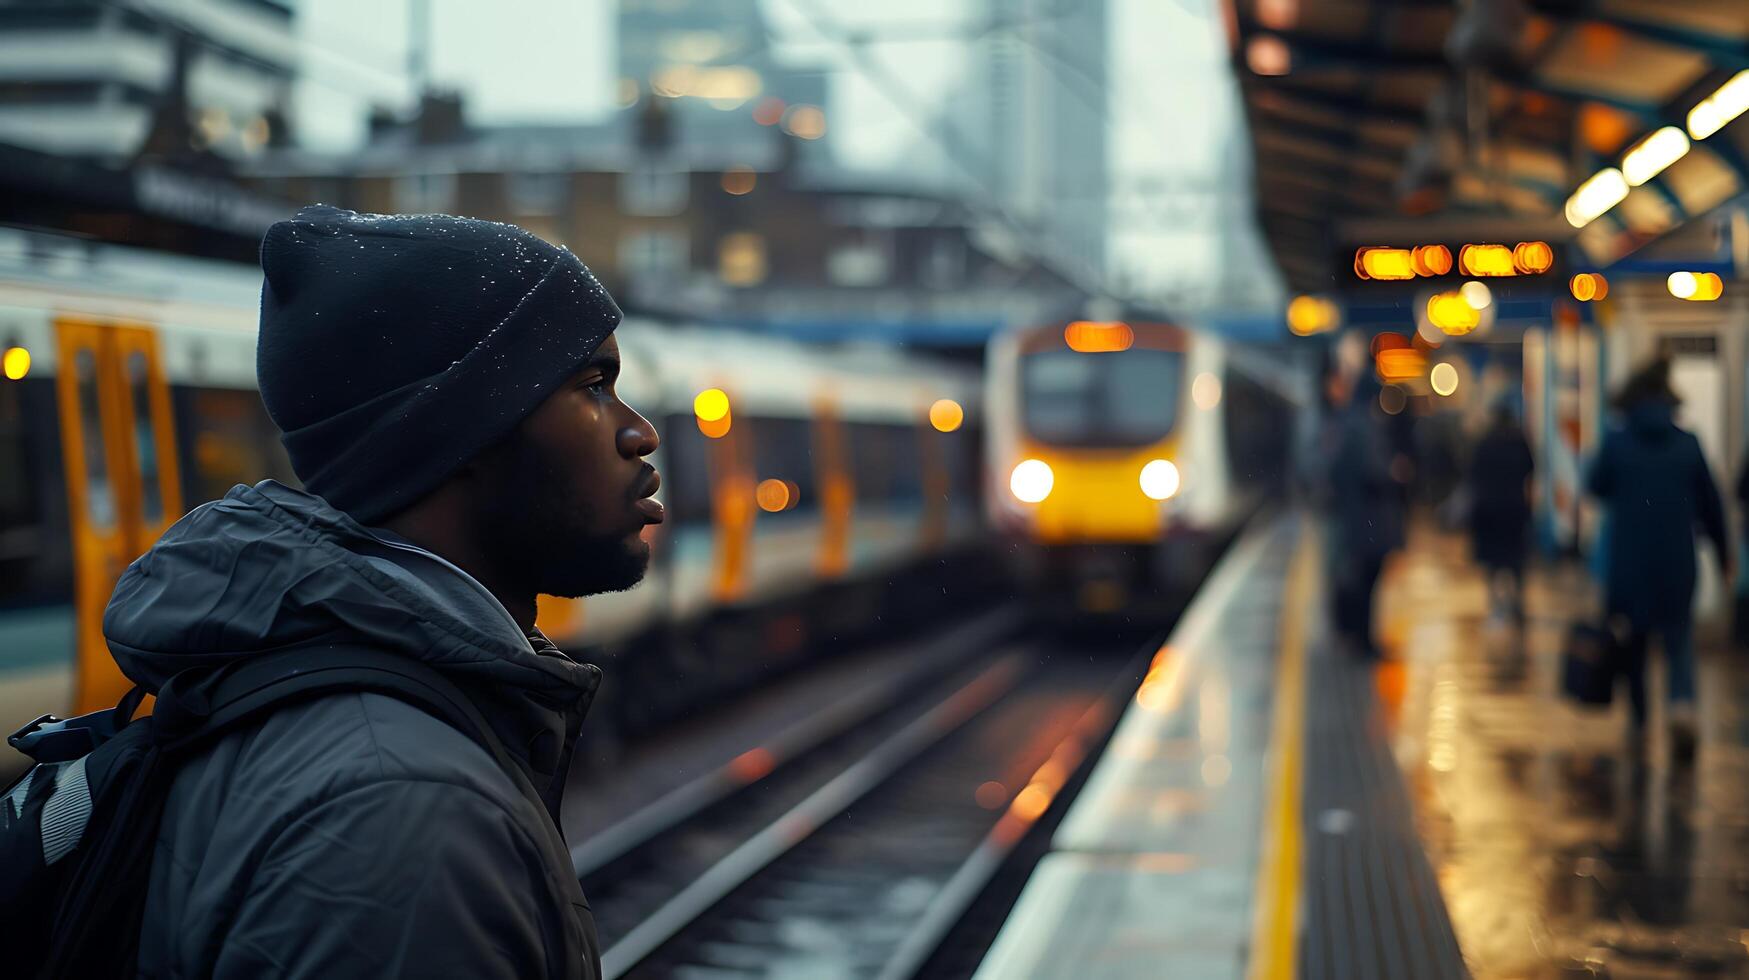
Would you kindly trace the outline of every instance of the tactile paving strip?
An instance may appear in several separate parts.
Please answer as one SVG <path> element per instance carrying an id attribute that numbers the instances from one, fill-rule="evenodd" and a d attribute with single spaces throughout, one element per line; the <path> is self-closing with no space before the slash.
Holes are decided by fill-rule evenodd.
<path id="1" fill-rule="evenodd" d="M 1375 698 L 1371 668 L 1319 644 L 1309 651 L 1304 791 L 1306 825 L 1301 976 L 1307 980 L 1438 980 L 1468 977 L 1441 893 L 1416 831 L 1406 786 L 1391 752 Z"/>

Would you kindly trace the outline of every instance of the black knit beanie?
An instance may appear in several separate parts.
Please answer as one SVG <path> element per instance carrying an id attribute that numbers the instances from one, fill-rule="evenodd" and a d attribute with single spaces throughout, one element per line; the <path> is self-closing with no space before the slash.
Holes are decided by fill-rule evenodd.
<path id="1" fill-rule="evenodd" d="M 262 398 L 304 486 L 363 523 L 375 524 L 422 498 L 482 450 L 501 439 L 589 359 L 622 318 L 621 310 L 575 255 L 512 225 L 444 215 L 371 215 L 316 204 L 269 228 L 259 250 L 264 274 L 256 370 Z"/>

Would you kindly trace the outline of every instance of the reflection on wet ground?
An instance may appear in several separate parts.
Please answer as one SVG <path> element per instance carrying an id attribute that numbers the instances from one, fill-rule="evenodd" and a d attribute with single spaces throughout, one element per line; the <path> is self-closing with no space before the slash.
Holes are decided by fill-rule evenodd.
<path id="1" fill-rule="evenodd" d="M 1491 615 L 1483 575 L 1467 561 L 1462 540 L 1422 527 L 1381 584 L 1381 630 L 1400 661 L 1379 669 L 1379 691 L 1395 715 L 1394 746 L 1417 804 L 1417 818 L 1468 964 L 1478 978 L 1603 976 L 1614 978 L 1749 977 L 1749 661 L 1730 649 L 1723 636 L 1701 644 L 1700 689 L 1701 750 L 1693 766 L 1673 765 L 1657 713 L 1641 760 L 1628 751 L 1626 705 L 1621 695 L 1609 709 L 1580 709 L 1558 695 L 1559 652 L 1568 623 L 1590 615 L 1596 601 L 1583 571 L 1566 565 L 1539 569 L 1529 575 L 1524 626 Z"/>

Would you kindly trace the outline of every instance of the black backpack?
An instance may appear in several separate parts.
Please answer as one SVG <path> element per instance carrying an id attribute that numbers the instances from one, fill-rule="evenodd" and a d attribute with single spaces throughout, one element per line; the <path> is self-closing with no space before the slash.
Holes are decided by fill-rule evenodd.
<path id="1" fill-rule="evenodd" d="M 435 670 L 413 660 L 376 650 L 347 647 L 285 651 L 245 658 L 223 668 L 189 670 L 175 676 L 160 692 L 152 716 L 132 718 L 146 692 L 136 687 L 116 707 L 62 721 L 46 714 L 9 737 L 7 742 L 37 763 L 0 797 L 0 948 L 9 977 L 131 977 L 136 973 L 139 933 L 152 858 L 165 799 L 181 759 L 221 734 L 259 721 L 286 704 L 340 692 L 371 692 L 400 699 L 454 726 L 485 748 L 533 803 L 546 808 L 469 698 Z"/>

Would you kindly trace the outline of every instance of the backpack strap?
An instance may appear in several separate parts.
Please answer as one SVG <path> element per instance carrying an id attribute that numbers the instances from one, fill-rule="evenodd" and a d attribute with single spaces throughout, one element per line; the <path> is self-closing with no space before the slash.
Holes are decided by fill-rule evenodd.
<path id="1" fill-rule="evenodd" d="M 462 732 L 486 750 L 517 787 L 544 814 L 546 805 L 472 700 L 438 671 L 416 660 L 367 647 L 337 646 L 317 648 L 302 648 L 254 656 L 212 672 L 192 672 L 172 678 L 161 691 L 153 715 L 156 740 L 170 754 L 262 719 L 288 704 L 333 694 L 358 692 L 382 694 L 416 707 Z"/>

